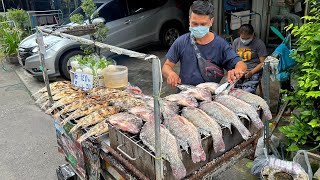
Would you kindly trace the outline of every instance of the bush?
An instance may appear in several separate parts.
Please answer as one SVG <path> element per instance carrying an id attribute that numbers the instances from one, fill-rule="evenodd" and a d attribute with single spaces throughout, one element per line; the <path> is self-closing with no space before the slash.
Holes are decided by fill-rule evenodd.
<path id="1" fill-rule="evenodd" d="M 4 29 L 0 29 L 1 38 L 0 36 L 1 53 L 3 53 L 6 57 L 15 56 L 16 56 L 18 52 L 18 46 L 20 42 L 22 37 L 22 31 L 16 28 L 2 28 Z"/>
<path id="2" fill-rule="evenodd" d="M 29 26 L 29 19 L 28 15 L 26 11 L 21 9 L 9 9 L 7 13 L 7 19 L 10 20 L 14 21 L 17 27 L 18 28 L 24 33 L 23 35 L 24 37 L 28 35 L 27 31 Z"/>
<path id="3" fill-rule="evenodd" d="M 302 17 L 308 21 L 300 27 L 296 26 L 290 25 L 286 29 L 299 39 L 296 42 L 297 48 L 292 55 L 297 63 L 296 67 L 292 71 L 294 75 L 293 80 L 297 81 L 299 85 L 295 91 L 290 93 L 287 99 L 290 100 L 290 107 L 297 109 L 297 113 L 293 114 L 294 122 L 290 125 L 279 129 L 285 134 L 289 141 L 289 146 L 288 150 L 293 151 L 298 150 L 301 145 L 315 146 L 319 147 L 320 139 L 320 114 L 319 110 L 320 102 L 320 90 L 319 86 L 320 80 L 320 10 L 320 3 L 315 0 L 308 0 L 311 6 L 311 15 Z"/>

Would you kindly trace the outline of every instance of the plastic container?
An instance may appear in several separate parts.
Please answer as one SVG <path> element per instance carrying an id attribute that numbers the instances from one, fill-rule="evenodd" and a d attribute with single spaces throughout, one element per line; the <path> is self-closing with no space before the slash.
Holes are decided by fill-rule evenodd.
<path id="1" fill-rule="evenodd" d="M 105 87 L 110 88 L 117 88 L 115 89 L 127 87 L 128 83 L 128 68 L 125 66 L 115 65 L 117 66 L 111 65 L 110 65 L 104 69 L 103 70 L 102 75 L 103 73 Z"/>

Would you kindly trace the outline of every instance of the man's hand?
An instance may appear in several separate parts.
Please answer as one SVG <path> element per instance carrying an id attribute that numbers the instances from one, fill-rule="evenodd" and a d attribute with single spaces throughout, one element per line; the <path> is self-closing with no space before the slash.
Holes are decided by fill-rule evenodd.
<path id="1" fill-rule="evenodd" d="M 174 72 L 172 72 L 174 71 L 170 72 L 167 78 L 167 83 L 173 87 L 175 87 L 179 84 L 181 84 L 181 80 L 179 76 Z"/>
<path id="2" fill-rule="evenodd" d="M 234 82 L 241 78 L 244 74 L 245 73 L 241 70 L 237 69 L 233 69 L 229 71 L 228 72 L 228 82 Z"/>
<path id="3" fill-rule="evenodd" d="M 173 63 L 168 59 L 167 59 L 162 68 L 162 73 L 167 79 L 167 83 L 173 87 L 175 87 L 179 84 L 181 84 L 181 80 L 179 76 L 174 72 L 173 68 L 175 64 Z"/>
<path id="4" fill-rule="evenodd" d="M 247 69 L 247 68 L 246 64 L 242 61 L 240 61 L 236 64 L 235 69 L 233 69 L 229 71 L 228 72 L 228 82 L 234 82 L 241 78 L 245 73 Z"/>

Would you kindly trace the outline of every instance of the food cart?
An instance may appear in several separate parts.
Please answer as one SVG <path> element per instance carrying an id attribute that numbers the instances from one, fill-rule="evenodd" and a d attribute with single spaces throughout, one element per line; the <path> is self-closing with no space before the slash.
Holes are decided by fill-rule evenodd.
<path id="1" fill-rule="evenodd" d="M 43 29 L 37 29 L 42 33 L 50 33 L 50 34 L 79 41 L 85 44 L 93 44 L 101 48 L 107 48 L 111 51 L 118 54 L 123 54 L 151 62 L 153 65 L 153 99 L 155 126 L 155 150 L 153 151 L 143 143 L 137 134 L 127 133 L 116 127 L 112 123 L 106 122 L 108 125 L 108 131 L 101 134 L 92 136 L 82 142 L 78 142 L 79 137 L 91 130 L 90 127 L 80 129 L 71 133 L 70 131 L 77 123 L 76 119 L 69 118 L 69 122 L 61 123 L 71 115 L 67 113 L 56 118 L 55 123 L 59 151 L 63 153 L 70 166 L 80 179 L 99 179 L 102 177 L 105 179 L 113 178 L 114 179 L 175 179 L 172 172 L 170 165 L 166 157 L 161 156 L 160 141 L 160 107 L 159 100 L 162 80 L 160 61 L 157 56 L 144 54 L 77 37 L 69 34 Z M 260 132 L 246 120 L 242 119 L 242 122 L 252 135 L 247 140 L 243 140 L 238 130 L 232 127 L 231 132 L 226 128 L 222 128 L 223 139 L 225 143 L 225 152 L 214 153 L 212 136 L 201 135 L 201 144 L 206 155 L 206 160 L 196 163 L 192 162 L 190 153 L 186 150 L 180 149 L 182 156 L 182 162 L 186 169 L 186 179 L 206 179 L 218 175 L 226 169 L 230 167 L 242 158 L 252 155 L 255 148 L 255 144 Z M 52 115 L 61 110 L 58 106 L 51 111 Z M 47 91 L 50 96 L 50 86 L 47 81 Z M 55 104 L 54 99 L 49 96 L 48 100 Z M 87 95 L 87 92 L 82 92 Z"/>

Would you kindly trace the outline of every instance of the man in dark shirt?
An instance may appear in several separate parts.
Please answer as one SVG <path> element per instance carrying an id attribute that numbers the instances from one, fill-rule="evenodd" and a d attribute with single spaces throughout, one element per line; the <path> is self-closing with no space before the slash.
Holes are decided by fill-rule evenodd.
<path id="1" fill-rule="evenodd" d="M 235 52 L 231 46 L 225 40 L 209 30 L 213 23 L 213 5 L 207 1 L 196 1 L 190 6 L 189 19 L 189 29 L 193 38 L 195 38 L 196 44 L 203 58 L 214 63 L 220 67 L 226 69 L 228 72 L 228 81 L 232 82 L 242 77 L 247 68 L 245 63 L 241 59 Z M 167 78 L 167 83 L 174 87 L 175 87 L 179 84 L 197 85 L 205 81 L 201 74 L 199 67 L 195 50 L 192 44 L 191 45 L 190 33 L 180 36 L 173 44 L 170 48 L 166 56 L 167 59 L 163 66 L 162 71 L 163 75 Z M 179 60 L 181 65 L 180 70 L 180 77 L 175 73 L 173 69 L 174 66 Z"/>

